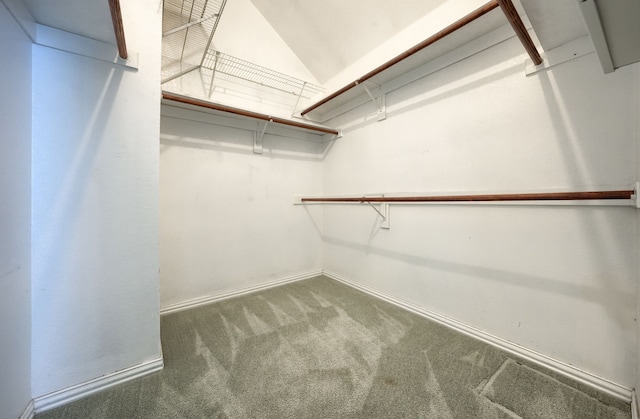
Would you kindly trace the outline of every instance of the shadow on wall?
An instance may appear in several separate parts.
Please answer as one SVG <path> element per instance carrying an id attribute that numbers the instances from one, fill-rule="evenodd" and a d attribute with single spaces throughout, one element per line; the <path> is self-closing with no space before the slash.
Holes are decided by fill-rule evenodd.
<path id="1" fill-rule="evenodd" d="M 253 154 L 254 131 L 247 129 L 231 127 L 172 117 L 163 116 L 161 120 L 160 152 L 164 153 L 172 147 L 186 147 L 228 153 Z M 317 142 L 265 133 L 263 140 L 263 154 L 256 154 L 256 157 L 261 157 L 319 162 L 323 160 L 331 148 L 335 140 L 323 142 Z"/>
<path id="2" fill-rule="evenodd" d="M 635 150 L 633 139 L 633 97 L 624 84 L 612 77 L 603 75 L 592 53 L 589 72 L 586 76 L 584 71 L 545 71 L 537 75 L 545 100 L 549 116 L 556 134 L 557 148 L 561 153 L 566 168 L 574 186 L 592 185 L 605 187 L 634 182 Z M 621 301 L 633 308 L 632 294 L 629 289 L 620 288 L 620 281 L 612 281 L 606 274 L 616 270 L 616 256 L 630 252 L 625 242 L 612 240 L 591 240 L 588 247 L 589 253 L 585 259 L 598 262 L 598 271 L 605 274 L 593 276 L 602 282 L 592 290 L 621 297 L 608 303 L 599 298 L 594 300 L 611 317 L 620 316 L 616 311 Z M 604 219 L 593 222 L 586 212 L 580 212 L 578 216 L 581 220 L 582 228 L 588 237 L 600 238 L 607 237 L 614 229 L 612 219 Z M 610 167 L 618 171 L 613 182 L 605 177 L 611 172 Z M 591 298 L 593 294 L 580 287 L 584 298 Z M 599 91 L 595 98 L 593 88 L 587 89 L 583 86 L 595 86 Z M 612 112 L 610 104 L 619 105 L 619 109 Z M 629 318 L 633 318 L 635 312 L 629 312 Z M 577 65 L 570 61 L 566 66 Z M 624 78 L 620 71 L 616 75 Z M 600 113 L 597 108 L 604 108 Z"/>
<path id="3" fill-rule="evenodd" d="M 420 255 L 406 253 L 324 235 L 323 239 L 324 243 L 355 251 L 367 255 L 373 255 L 402 262 L 412 266 L 416 266 L 471 278 L 481 278 L 511 286 L 523 288 L 541 290 L 548 293 L 557 294 L 573 299 L 586 300 L 604 307 L 615 306 L 618 310 L 622 307 L 630 307 L 629 316 L 633 316 L 633 309 L 635 305 L 635 295 L 625 291 L 608 287 L 598 287 L 581 284 L 574 284 L 550 279 L 542 276 L 479 266 L 436 259 Z M 612 311 L 611 315 L 620 324 L 628 323 L 628 317 L 621 318 L 620 312 Z M 450 279 L 456 276 L 449 276 Z"/>
<path id="4" fill-rule="evenodd" d="M 111 239 L 105 237 L 119 219 L 119 215 L 110 212 L 126 187 L 125 183 L 113 184 L 113 168 L 104 167 L 103 159 L 111 159 L 109 163 L 118 165 L 133 156 L 127 152 L 120 139 L 111 138 L 106 134 L 112 121 L 114 104 L 126 69 L 119 67 L 104 67 L 88 77 L 96 83 L 87 89 L 87 76 L 60 75 L 60 79 L 66 81 L 58 91 L 39 98 L 39 104 L 34 110 L 39 121 L 34 126 L 32 206 L 33 304 L 33 319 L 40 319 L 33 324 L 32 336 L 37 337 L 32 344 L 32 354 L 58 353 L 55 345 L 51 348 L 51 342 L 68 345 L 67 337 L 76 333 L 75 325 L 69 324 L 68 319 L 82 316 L 95 317 L 95 311 L 99 306 L 83 303 L 104 300 L 101 287 L 97 285 L 93 276 L 84 277 L 89 269 L 99 271 L 106 268 L 103 254 L 113 251 Z M 58 376 L 57 368 L 69 360 L 57 359 L 58 365 L 38 359 L 35 364 L 40 366 L 39 377 Z M 61 71 L 67 71 L 65 66 L 58 66 L 44 78 L 33 77 L 45 83 Z M 77 306 L 68 305 L 69 287 L 75 280 L 74 294 L 79 302 Z M 89 342 L 86 347 L 107 346 L 113 342 Z M 62 103 L 66 105 L 64 110 L 57 108 Z M 106 144 L 112 139 L 117 145 Z M 38 384 L 41 392 L 44 381 Z"/>

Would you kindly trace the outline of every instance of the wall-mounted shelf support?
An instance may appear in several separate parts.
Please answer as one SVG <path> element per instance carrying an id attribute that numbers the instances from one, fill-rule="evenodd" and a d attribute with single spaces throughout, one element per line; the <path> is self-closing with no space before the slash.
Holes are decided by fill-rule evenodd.
<path id="1" fill-rule="evenodd" d="M 390 229 L 390 223 L 389 218 L 390 208 L 389 203 L 385 202 L 380 203 L 380 209 L 379 209 L 369 201 L 364 201 L 375 211 L 376 211 L 381 218 L 381 223 L 380 228 L 386 229 Z"/>
<path id="2" fill-rule="evenodd" d="M 640 209 L 640 199 L 637 198 L 639 198 L 640 190 L 640 182 L 636 182 L 635 185 L 635 187 L 633 195 L 632 194 L 631 199 L 633 203 L 636 208 Z"/>
<path id="3" fill-rule="evenodd" d="M 386 94 L 382 93 L 381 86 L 377 85 L 377 97 L 372 93 L 365 83 L 359 83 L 355 82 L 359 85 L 362 86 L 365 91 L 369 97 L 376 107 L 377 118 L 378 122 L 386 119 L 386 106 L 385 95 Z"/>
<path id="4" fill-rule="evenodd" d="M 214 86 L 214 83 L 216 72 L 218 61 L 219 53 L 217 50 L 215 53 L 213 66 L 212 68 L 212 72 L 210 86 L 208 96 L 210 98 L 212 94 Z"/>
<path id="5" fill-rule="evenodd" d="M 291 116 L 293 117 L 295 116 L 298 105 L 302 97 L 304 91 L 307 85 L 307 82 L 305 81 L 300 89 L 300 91 L 298 95 L 297 94 L 297 98 L 292 110 Z"/>
<path id="6" fill-rule="evenodd" d="M 254 132 L 254 138 L 253 153 L 256 154 L 262 154 L 263 150 L 263 140 L 267 127 L 272 120 L 271 119 L 265 122 L 261 132 L 255 131 Z"/>

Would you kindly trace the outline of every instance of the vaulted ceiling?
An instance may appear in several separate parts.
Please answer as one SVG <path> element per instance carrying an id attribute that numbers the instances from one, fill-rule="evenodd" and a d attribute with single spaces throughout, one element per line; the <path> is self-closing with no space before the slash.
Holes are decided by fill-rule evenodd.
<path id="1" fill-rule="evenodd" d="M 250 0 L 292 50 L 315 76 L 322 83 L 342 70 L 400 31 L 447 1 L 448 0 L 404 0 L 400 2 L 391 2 L 387 0 L 326 0 L 319 2 L 299 0 Z"/>

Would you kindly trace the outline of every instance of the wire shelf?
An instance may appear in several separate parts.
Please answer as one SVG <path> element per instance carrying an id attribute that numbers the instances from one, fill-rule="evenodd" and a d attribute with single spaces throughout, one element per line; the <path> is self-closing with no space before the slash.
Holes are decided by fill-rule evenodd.
<path id="1" fill-rule="evenodd" d="M 208 49 L 227 0 L 163 0 L 163 23 L 162 62 L 162 77 L 164 81 L 200 66 Z"/>
<path id="2" fill-rule="evenodd" d="M 263 86 L 278 90 L 305 99 L 309 99 L 323 92 L 323 88 L 319 86 L 291 76 L 221 52 L 211 49 L 207 51 L 201 66 L 210 70 L 213 72 L 212 76 L 215 80 L 216 74 L 223 74 L 231 76 Z"/>

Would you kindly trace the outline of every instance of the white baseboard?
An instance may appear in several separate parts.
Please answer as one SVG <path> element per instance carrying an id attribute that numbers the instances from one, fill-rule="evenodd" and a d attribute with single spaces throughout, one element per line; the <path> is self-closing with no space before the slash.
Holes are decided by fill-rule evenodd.
<path id="1" fill-rule="evenodd" d="M 38 397 L 33 399 L 33 409 L 37 414 L 63 405 L 102 391 L 112 387 L 149 374 L 163 370 L 163 358 L 141 364 L 110 374 L 64 389 Z"/>
<path id="2" fill-rule="evenodd" d="M 633 390 L 568 364 L 483 331 L 448 317 L 423 308 L 417 305 L 375 290 L 357 283 L 332 272 L 324 271 L 324 275 L 359 290 L 446 326 L 499 348 L 507 352 L 520 357 L 596 389 L 631 404 Z M 636 409 L 632 405 L 632 410 Z"/>
<path id="3" fill-rule="evenodd" d="M 185 310 L 239 296 L 245 295 L 270 288 L 322 275 L 322 270 L 290 276 L 247 288 L 237 290 L 213 295 L 206 296 L 178 303 L 166 305 L 160 308 L 160 314 L 163 315 Z"/>
<path id="4" fill-rule="evenodd" d="M 19 418 L 20 419 L 33 419 L 35 414 L 34 408 L 34 404 L 33 400 L 30 400 L 24 411 Z"/>

